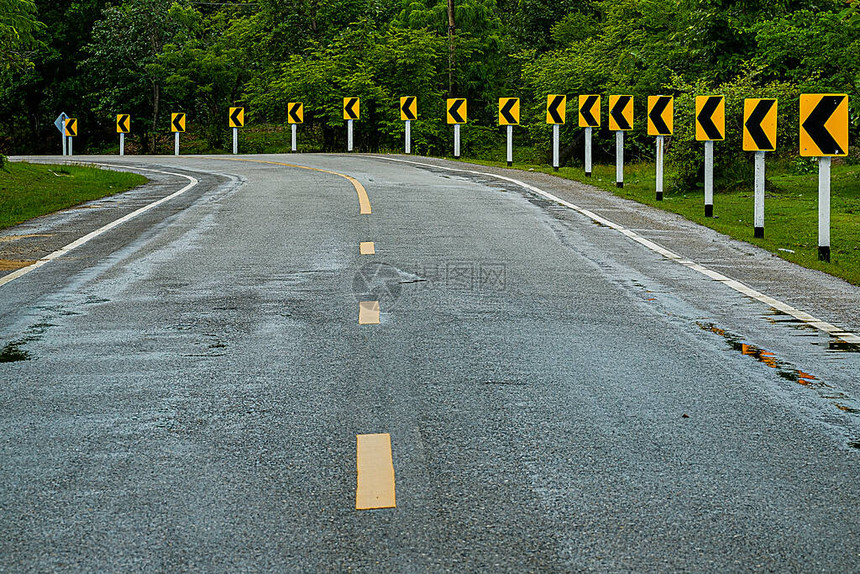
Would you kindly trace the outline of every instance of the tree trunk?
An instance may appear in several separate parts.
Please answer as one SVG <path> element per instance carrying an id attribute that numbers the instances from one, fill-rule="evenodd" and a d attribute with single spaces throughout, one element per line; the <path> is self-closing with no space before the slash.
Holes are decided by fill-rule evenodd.
<path id="1" fill-rule="evenodd" d="M 453 71 L 454 71 L 455 52 L 454 41 L 455 33 L 454 0 L 448 0 L 448 16 L 449 24 L 448 28 L 449 46 L 448 78 L 449 80 L 448 93 L 449 97 L 454 97 Z"/>
<path id="2" fill-rule="evenodd" d="M 153 112 L 152 123 L 151 150 L 154 152 L 156 148 L 156 140 L 158 131 L 157 124 L 159 116 L 160 100 L 160 87 L 157 82 L 153 82 Z"/>

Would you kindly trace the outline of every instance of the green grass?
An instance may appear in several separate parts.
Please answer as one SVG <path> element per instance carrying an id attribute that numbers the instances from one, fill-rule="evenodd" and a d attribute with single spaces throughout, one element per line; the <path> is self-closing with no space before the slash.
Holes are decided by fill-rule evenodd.
<path id="1" fill-rule="evenodd" d="M 704 217 L 704 193 L 699 189 L 684 193 L 664 194 L 664 201 L 656 201 L 654 163 L 642 163 L 625 166 L 625 188 L 615 187 L 615 165 L 594 165 L 592 178 L 586 178 L 583 169 L 563 167 L 557 172 L 545 165 L 514 163 L 514 168 L 542 172 L 594 185 L 622 197 L 679 214 L 688 219 L 740 240 L 756 245 L 780 257 L 808 268 L 818 269 L 860 286 L 860 166 L 834 165 L 832 169 L 831 186 L 831 263 L 818 262 L 818 190 L 817 173 L 798 175 L 791 173 L 784 164 L 767 165 L 769 185 L 765 201 L 765 239 L 753 238 L 753 190 L 714 193 L 714 218 Z M 506 166 L 504 162 L 463 159 L 469 162 L 501 167 Z"/>
<path id="2" fill-rule="evenodd" d="M 81 166 L 34 164 L 24 163 L 6 163 L 0 171 L 0 230 L 42 215 L 78 205 L 87 201 L 126 191 L 146 182 L 146 178 L 139 175 Z"/>

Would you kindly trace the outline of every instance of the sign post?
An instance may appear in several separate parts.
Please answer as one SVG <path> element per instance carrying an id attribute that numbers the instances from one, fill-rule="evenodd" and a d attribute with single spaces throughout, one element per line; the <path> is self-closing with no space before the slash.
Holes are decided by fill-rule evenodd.
<path id="1" fill-rule="evenodd" d="M 624 184 L 624 132 L 632 130 L 633 126 L 633 95 L 610 95 L 609 100 L 609 106 L 610 110 L 609 119 L 609 129 L 616 132 L 616 187 L 622 188 Z"/>
<path id="2" fill-rule="evenodd" d="M 295 102 L 290 102 L 288 105 L 288 122 L 291 126 L 291 149 L 293 153 L 297 152 L 297 125 L 303 123 L 303 103 Z"/>
<path id="3" fill-rule="evenodd" d="M 77 118 L 66 118 L 65 122 L 65 126 L 64 133 L 68 141 L 68 156 L 73 156 L 73 138 L 78 135 Z"/>
<path id="4" fill-rule="evenodd" d="M 467 102 L 465 98 L 449 98 L 447 101 L 447 123 L 454 126 L 454 158 L 459 160 L 461 147 L 460 134 L 460 125 L 467 123 Z"/>
<path id="5" fill-rule="evenodd" d="M 231 127 L 233 132 L 233 154 L 238 155 L 238 128 L 243 127 L 244 125 L 244 107 L 232 107 L 229 109 L 228 120 L 229 127 Z"/>
<path id="6" fill-rule="evenodd" d="M 353 123 L 360 118 L 360 98 L 354 97 L 345 97 L 343 103 L 343 116 L 347 123 L 347 151 L 352 152 L 354 148 L 354 144 Z"/>
<path id="7" fill-rule="evenodd" d="M 186 131 L 186 113 L 173 113 L 171 119 L 171 131 L 173 131 L 175 135 L 175 143 L 174 150 L 176 156 L 180 156 L 180 134 Z"/>
<path id="8" fill-rule="evenodd" d="M 844 94 L 802 94 L 800 100 L 800 155 L 806 157 L 819 157 L 819 203 L 818 207 L 819 223 L 818 260 L 830 263 L 831 257 L 830 224 L 831 157 L 847 156 L 848 144 L 848 96 Z"/>
<path id="9" fill-rule="evenodd" d="M 673 132 L 673 96 L 648 96 L 648 135 L 656 136 L 656 201 L 663 201 L 664 161 L 664 136 L 671 136 Z"/>
<path id="10" fill-rule="evenodd" d="M 600 103 L 601 99 L 600 95 L 579 95 L 579 127 L 585 128 L 585 162 L 584 169 L 586 177 L 591 177 L 592 173 L 592 134 L 593 128 L 599 128 L 601 120 L 600 113 Z"/>
<path id="11" fill-rule="evenodd" d="M 696 96 L 696 140 L 705 142 L 704 190 L 705 194 L 705 217 L 713 217 L 713 177 L 714 155 L 714 141 L 721 141 L 725 139 L 725 103 L 724 96 Z"/>
<path id="12" fill-rule="evenodd" d="M 506 126 L 507 136 L 507 151 L 506 158 L 508 167 L 511 167 L 513 162 L 513 126 L 520 123 L 520 99 L 508 97 L 499 99 L 499 125 Z"/>
<path id="13" fill-rule="evenodd" d="M 67 155 L 67 137 L 65 134 L 65 122 L 68 117 L 63 111 L 56 119 L 54 123 L 55 127 L 57 128 L 61 135 L 62 153 L 63 157 Z"/>
<path id="14" fill-rule="evenodd" d="M 765 161 L 766 152 L 775 150 L 777 121 L 777 99 L 744 99 L 743 150 L 755 152 L 754 173 L 754 238 L 764 238 Z"/>
<path id="15" fill-rule="evenodd" d="M 558 171 L 560 166 L 560 125 L 565 124 L 566 112 L 566 95 L 556 95 L 550 94 L 547 98 L 547 104 L 546 123 L 552 125 L 552 135 L 553 141 L 552 145 L 553 163 L 553 167 L 554 171 Z"/>
<path id="16" fill-rule="evenodd" d="M 400 97 L 400 102 L 401 118 L 404 123 L 405 132 L 404 133 L 404 149 L 406 154 L 411 154 L 411 122 L 417 119 L 417 97 L 413 96 Z"/>
<path id="17" fill-rule="evenodd" d="M 130 132 L 130 114 L 117 114 L 116 128 L 120 138 L 119 156 L 125 156 L 125 134 Z"/>

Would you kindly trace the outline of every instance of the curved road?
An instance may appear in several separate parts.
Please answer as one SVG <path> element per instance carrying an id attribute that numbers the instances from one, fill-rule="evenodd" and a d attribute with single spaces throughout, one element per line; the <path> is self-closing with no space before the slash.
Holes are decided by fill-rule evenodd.
<path id="1" fill-rule="evenodd" d="M 860 290 L 661 212 L 548 176 L 403 156 L 76 157 L 144 170 L 152 184 L 0 232 L 0 258 L 34 265 L 0 286 L 0 572 L 115 572 L 568 572 L 689 571 L 846 572 L 860 570 Z M 72 250 L 62 248 L 95 231 Z"/>

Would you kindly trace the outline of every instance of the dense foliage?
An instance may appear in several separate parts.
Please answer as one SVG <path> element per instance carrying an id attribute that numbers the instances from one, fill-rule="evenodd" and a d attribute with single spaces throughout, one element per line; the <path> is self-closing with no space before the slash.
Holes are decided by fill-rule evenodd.
<path id="1" fill-rule="evenodd" d="M 103 151 L 115 146 L 115 114 L 130 113 L 133 118 L 132 144 L 146 154 L 168 140 L 170 111 L 187 111 L 190 129 L 212 149 L 225 146 L 227 107 L 244 104 L 250 125 L 285 125 L 287 102 L 305 102 L 303 136 L 319 150 L 341 149 L 344 130 L 341 108 L 343 96 L 361 96 L 362 119 L 356 125 L 359 150 L 400 150 L 402 131 L 397 102 L 402 95 L 418 95 L 420 119 L 412 129 L 415 152 L 441 155 L 450 150 L 451 131 L 444 122 L 444 98 L 452 96 L 469 98 L 469 123 L 464 129 L 465 156 L 500 144 L 496 106 L 500 95 L 523 98 L 523 128 L 517 130 L 520 143 L 548 153 L 550 132 L 543 119 L 547 93 L 570 94 L 568 121 L 563 130 L 564 162 L 576 161 L 582 138 L 575 121 L 576 94 L 634 94 L 637 126 L 629 140 L 634 157 L 651 157 L 654 140 L 645 135 L 646 96 L 667 93 L 676 96 L 676 133 L 669 143 L 669 157 L 679 169 L 676 185 L 695 185 L 701 146 L 692 140 L 694 95 L 720 93 L 727 97 L 728 140 L 717 148 L 724 188 L 750 170 L 737 168 L 749 160 L 740 150 L 741 114 L 744 97 L 779 97 L 780 153 L 790 156 L 797 152 L 798 94 L 809 92 L 848 92 L 854 110 L 860 90 L 860 0 L 453 0 L 453 14 L 449 14 L 449 0 L 269 0 L 206 2 L 183 0 L 0 0 L 0 89 L 4 103 L 0 121 L 0 153 L 56 152 L 60 141 L 52 123 L 61 110 L 79 118 L 78 150 Z M 597 135 L 596 152 L 611 158 L 611 134 L 605 130 Z M 857 141 L 860 117 L 852 111 L 852 143 Z"/>

